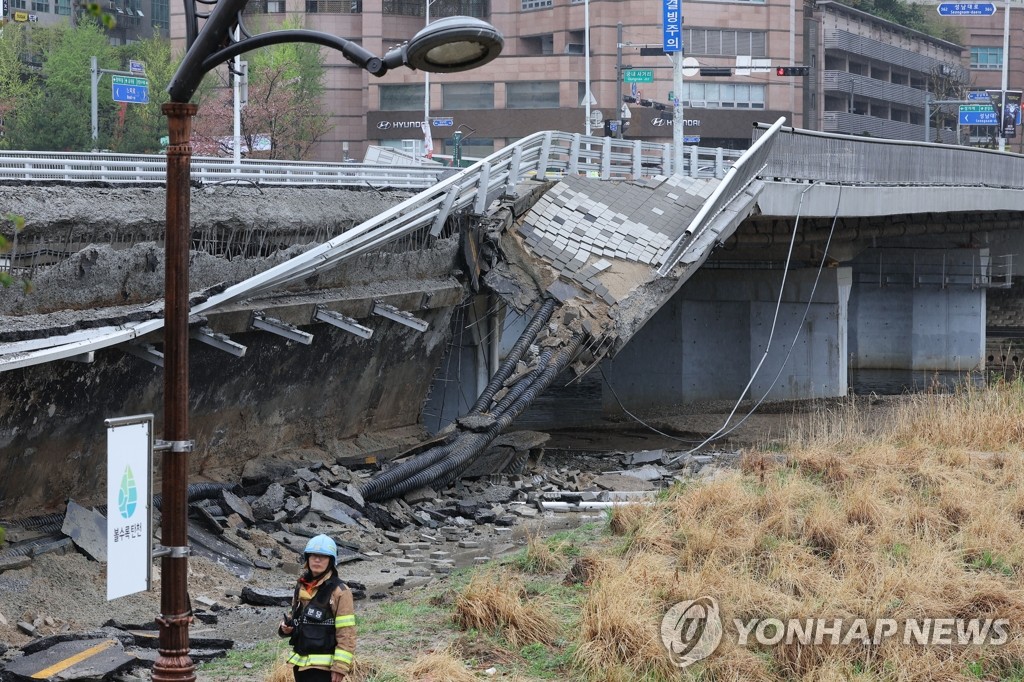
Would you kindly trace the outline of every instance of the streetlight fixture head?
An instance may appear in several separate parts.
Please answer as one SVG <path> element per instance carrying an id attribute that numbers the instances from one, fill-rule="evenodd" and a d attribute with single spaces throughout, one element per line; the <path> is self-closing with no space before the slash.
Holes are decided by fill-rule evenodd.
<path id="1" fill-rule="evenodd" d="M 430 72 L 445 73 L 459 72 L 479 67 L 495 59 L 501 52 L 504 42 L 502 34 L 490 24 L 479 19 L 463 16 L 453 16 L 433 22 L 420 31 L 406 44 L 389 52 L 383 60 L 389 69 L 403 64 L 411 68 Z"/>

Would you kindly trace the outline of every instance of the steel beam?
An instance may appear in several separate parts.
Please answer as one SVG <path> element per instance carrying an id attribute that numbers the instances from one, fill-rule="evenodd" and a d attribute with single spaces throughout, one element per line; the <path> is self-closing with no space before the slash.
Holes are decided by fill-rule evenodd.
<path id="1" fill-rule="evenodd" d="M 325 322 L 343 330 L 351 333 L 366 339 L 372 338 L 373 330 L 360 324 L 354 319 L 337 312 L 327 310 L 323 305 L 318 305 L 313 316 L 313 321 Z"/>
<path id="2" fill-rule="evenodd" d="M 191 338 L 211 346 L 236 357 L 242 357 L 246 354 L 247 347 L 231 340 L 228 335 L 213 332 L 211 329 L 205 327 L 192 331 Z"/>
<path id="3" fill-rule="evenodd" d="M 151 344 L 141 344 L 126 343 L 115 346 L 126 353 L 150 362 L 155 365 L 162 368 L 164 367 L 164 353 L 159 351 Z"/>
<path id="4" fill-rule="evenodd" d="M 399 310 L 394 306 L 377 302 L 373 308 L 373 313 L 382 316 L 424 333 L 429 328 L 429 324 L 425 321 L 415 317 L 410 313 Z"/>
<path id="5" fill-rule="evenodd" d="M 266 317 L 263 311 L 254 311 L 250 324 L 251 328 L 258 329 L 270 332 L 292 341 L 306 345 L 310 345 L 313 339 L 313 335 L 298 329 L 294 326 L 273 318 Z"/>

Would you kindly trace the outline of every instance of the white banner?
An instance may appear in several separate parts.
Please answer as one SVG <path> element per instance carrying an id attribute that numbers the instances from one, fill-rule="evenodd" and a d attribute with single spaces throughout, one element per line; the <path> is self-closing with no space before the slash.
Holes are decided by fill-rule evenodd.
<path id="1" fill-rule="evenodd" d="M 152 414 L 106 420 L 108 448 L 107 459 L 107 600 L 113 599 L 149 589 L 151 570 L 151 483 L 152 461 Z"/>

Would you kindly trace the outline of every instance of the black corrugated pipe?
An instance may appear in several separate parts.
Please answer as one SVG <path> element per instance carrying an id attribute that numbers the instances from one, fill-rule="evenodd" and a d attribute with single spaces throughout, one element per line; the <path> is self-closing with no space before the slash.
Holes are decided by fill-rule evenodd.
<path id="1" fill-rule="evenodd" d="M 379 499 L 390 499 L 389 490 L 404 480 L 416 475 L 425 469 L 454 455 L 454 450 L 459 446 L 461 434 L 456 434 L 450 441 L 419 454 L 415 458 L 377 474 L 360 489 L 361 496 L 368 501 L 375 501 Z M 545 369 L 552 355 L 551 349 L 542 354 L 534 371 L 522 378 L 509 393 L 518 396 L 536 375 Z"/>
<path id="2" fill-rule="evenodd" d="M 495 424 L 482 433 L 470 432 L 461 432 L 454 442 L 453 452 L 446 459 L 439 461 L 411 476 L 398 481 L 393 485 L 379 493 L 380 499 L 389 499 L 426 485 L 446 485 L 456 478 L 487 446 L 503 429 L 508 427 L 518 415 L 530 405 L 539 393 L 547 387 L 576 354 L 586 334 L 579 333 L 556 355 L 553 362 L 548 363 L 544 370 L 533 379 L 519 397 L 515 399 L 506 411 L 497 416 Z"/>
<path id="3" fill-rule="evenodd" d="M 553 299 L 546 299 L 537 313 L 523 332 L 473 406 L 467 414 L 477 414 L 489 406 L 494 394 L 499 390 L 518 363 L 519 359 L 535 338 L 541 327 L 551 318 L 557 302 Z M 402 479 L 412 476 L 427 467 L 446 458 L 451 454 L 454 441 L 432 448 L 401 464 L 378 474 L 365 483 L 360 490 L 365 500 L 372 501 L 378 499 L 384 491 Z"/>
<path id="4" fill-rule="evenodd" d="M 469 415 L 480 413 L 488 407 L 493 396 L 500 388 L 516 367 L 521 356 L 533 341 L 543 324 L 547 323 L 554 311 L 556 304 L 555 299 L 546 299 L 533 319 L 520 336 L 470 410 Z"/>

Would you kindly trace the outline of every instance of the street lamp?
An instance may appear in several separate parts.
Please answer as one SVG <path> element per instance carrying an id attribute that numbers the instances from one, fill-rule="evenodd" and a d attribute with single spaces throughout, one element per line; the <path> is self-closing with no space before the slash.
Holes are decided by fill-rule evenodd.
<path id="1" fill-rule="evenodd" d="M 189 102 L 206 73 L 234 57 L 260 47 L 291 42 L 308 42 L 337 49 L 352 63 L 378 77 L 399 66 L 438 72 L 459 72 L 483 65 L 500 55 L 504 37 L 489 23 L 471 17 L 452 17 L 433 23 L 417 33 L 408 43 L 388 51 L 381 59 L 358 44 L 331 34 L 301 29 L 272 31 L 251 36 L 239 20 L 248 0 L 218 0 L 210 10 L 207 0 L 185 0 L 187 50 L 167 89 L 171 99 L 161 109 L 168 118 L 169 142 L 167 149 L 166 196 L 164 371 L 164 438 L 170 445 L 163 458 L 162 573 L 159 653 L 151 678 L 157 682 L 194 682 L 196 672 L 190 658 L 188 628 L 192 618 L 187 591 L 187 504 L 188 454 L 192 449 L 188 420 L 188 350 L 189 282 L 191 126 L 198 106 Z M 206 19 L 200 30 L 197 20 Z"/>

